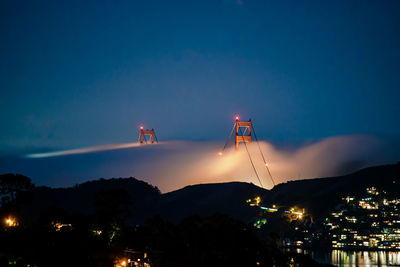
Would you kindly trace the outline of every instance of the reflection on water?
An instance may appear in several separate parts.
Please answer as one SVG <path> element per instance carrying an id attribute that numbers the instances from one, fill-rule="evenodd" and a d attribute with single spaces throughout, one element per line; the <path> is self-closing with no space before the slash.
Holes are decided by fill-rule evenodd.
<path id="1" fill-rule="evenodd" d="M 322 264 L 332 264 L 337 266 L 352 267 L 360 266 L 365 267 L 379 266 L 383 267 L 396 266 L 400 266 L 400 251 L 349 251 L 333 250 L 330 252 L 320 252 L 298 249 L 289 249 L 286 251 L 294 251 L 301 254 L 308 254 L 318 262 Z"/>
<path id="2" fill-rule="evenodd" d="M 384 251 L 372 252 L 374 251 L 347 251 L 333 250 L 331 254 L 331 263 L 338 266 L 347 266 L 351 267 L 360 266 L 400 266 L 400 252 Z"/>

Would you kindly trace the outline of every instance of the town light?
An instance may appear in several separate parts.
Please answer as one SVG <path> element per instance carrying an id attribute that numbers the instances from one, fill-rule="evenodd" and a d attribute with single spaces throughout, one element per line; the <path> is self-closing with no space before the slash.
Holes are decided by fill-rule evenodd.
<path id="1" fill-rule="evenodd" d="M 18 225 L 18 224 L 15 218 L 11 216 L 10 216 L 6 218 L 5 219 L 5 225 L 8 227 L 14 227 Z"/>

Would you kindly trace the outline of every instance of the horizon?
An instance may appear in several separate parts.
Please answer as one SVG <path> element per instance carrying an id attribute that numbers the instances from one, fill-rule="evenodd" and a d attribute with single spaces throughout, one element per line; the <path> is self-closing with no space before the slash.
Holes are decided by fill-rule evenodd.
<path id="1" fill-rule="evenodd" d="M 256 184 L 252 182 L 244 181 L 238 181 L 234 180 L 230 181 L 214 182 L 203 183 L 193 184 L 189 184 L 177 189 L 171 191 L 165 192 L 160 191 L 161 194 L 165 194 L 177 191 L 184 189 L 188 187 L 203 185 L 216 185 L 220 184 L 239 183 L 249 184 L 264 190 L 271 191 L 275 187 L 279 185 L 288 183 L 293 182 L 310 180 L 325 179 L 342 177 L 354 174 L 367 169 L 385 166 L 398 165 L 400 161 L 396 162 L 379 165 L 374 165 L 361 168 L 342 175 L 323 177 L 319 177 L 305 178 L 298 180 L 296 179 L 284 181 L 275 185 L 273 188 L 268 189 Z M 123 179 L 133 179 L 140 182 L 144 182 L 149 185 L 155 187 L 159 189 L 157 186 L 150 183 L 144 180 L 134 177 L 111 177 L 109 178 L 97 178 L 81 182 L 72 186 L 58 187 L 54 187 L 43 185 L 35 186 L 38 187 L 47 187 L 51 189 L 68 189 L 76 187 L 74 186 L 79 186 L 83 184 L 100 181 L 105 181 Z M 23 175 L 22 173 L 17 175 Z"/>
<path id="2" fill-rule="evenodd" d="M 158 187 L 163 193 L 172 191 L 193 184 L 236 181 L 249 182 L 267 189 L 274 187 L 267 173 L 263 169 L 263 162 L 256 143 L 247 145 L 260 180 L 252 168 L 244 145 L 239 145 L 239 151 L 234 151 L 233 146 L 229 145 L 222 156 L 218 156 L 224 142 L 196 141 L 181 141 L 164 141 L 159 144 L 141 146 L 136 143 L 107 145 L 62 151 L 44 152 L 37 154 L 27 154 L 11 157 L 2 157 L 0 164 L 0 173 L 19 173 L 31 178 L 34 184 L 55 187 L 70 187 L 83 182 L 103 178 L 134 177 Z M 264 141 L 259 142 L 268 162 L 273 178 L 277 184 L 292 180 L 298 180 L 334 176 L 347 174 L 364 167 L 397 162 L 399 158 L 398 147 L 392 143 L 386 143 L 379 139 L 371 136 L 354 135 L 329 138 L 295 147 L 283 148 Z M 383 151 L 388 156 L 382 157 Z M 319 162 L 317 167 L 314 162 Z"/>

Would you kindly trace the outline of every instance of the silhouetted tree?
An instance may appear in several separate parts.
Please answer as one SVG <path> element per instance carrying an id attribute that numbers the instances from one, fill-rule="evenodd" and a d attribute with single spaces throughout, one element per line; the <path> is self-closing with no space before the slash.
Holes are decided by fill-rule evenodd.
<path id="1" fill-rule="evenodd" d="M 129 216 L 130 212 L 131 199 L 128 191 L 123 189 L 113 189 L 108 191 L 98 194 L 96 198 L 96 206 L 97 210 L 96 217 L 97 224 L 102 228 L 102 237 L 106 240 L 109 245 L 115 245 L 117 239 L 121 237 L 122 232 L 124 229 L 124 223 L 125 219 Z"/>
<path id="2" fill-rule="evenodd" d="M 31 190 L 34 186 L 31 182 L 30 178 L 27 177 L 19 174 L 13 174 L 9 173 L 11 174 L 6 174 L 0 175 L 0 194 L 3 195 L 9 195 L 11 199 L 12 203 L 15 199 L 18 193 Z"/>
<path id="3" fill-rule="evenodd" d="M 98 213 L 109 218 L 117 218 L 124 219 L 130 214 L 129 207 L 131 203 L 130 195 L 128 191 L 123 189 L 114 189 L 99 193 L 96 197 L 96 206 Z"/>

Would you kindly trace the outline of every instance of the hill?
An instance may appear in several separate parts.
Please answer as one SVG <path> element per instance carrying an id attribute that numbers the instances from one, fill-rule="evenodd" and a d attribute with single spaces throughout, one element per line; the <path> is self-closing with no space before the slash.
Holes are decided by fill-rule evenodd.
<path id="1" fill-rule="evenodd" d="M 341 198 L 349 195 L 354 196 L 359 196 L 369 187 L 375 187 L 386 191 L 388 195 L 400 195 L 400 163 L 390 165 L 385 165 L 366 168 L 351 174 L 335 177 L 313 179 L 292 181 L 275 186 L 271 191 L 270 198 L 265 200 L 268 205 L 276 204 L 288 206 L 292 206 L 296 205 L 301 207 L 305 207 L 313 216 L 324 216 L 340 202 Z"/>
<path id="2" fill-rule="evenodd" d="M 68 214 L 92 214 L 96 211 L 97 203 L 102 196 L 108 192 L 119 191 L 127 192 L 129 194 L 131 209 L 135 211 L 136 214 L 143 212 L 142 207 L 142 203 L 158 197 L 161 195 L 159 189 L 143 181 L 131 177 L 129 178 L 123 178 L 103 179 L 86 182 L 69 188 L 60 188 L 38 187 L 33 190 L 33 199 L 31 203 L 25 207 L 26 210 L 32 217 L 37 218 L 42 210 L 49 208 L 55 207 L 64 209 Z"/>
<path id="3" fill-rule="evenodd" d="M 142 223 L 148 218 L 158 214 L 170 221 L 177 222 L 186 217 L 192 215 L 208 216 L 217 213 L 225 213 L 232 217 L 243 221 L 247 221 L 257 214 L 257 210 L 249 208 L 245 200 L 259 195 L 263 200 L 263 205 L 270 206 L 276 204 L 282 206 L 298 206 L 305 209 L 313 216 L 317 217 L 326 215 L 339 203 L 344 196 L 361 194 L 366 188 L 372 186 L 385 190 L 390 194 L 400 194 L 400 163 L 392 165 L 386 165 L 367 168 L 348 175 L 334 177 L 292 181 L 275 186 L 272 190 L 266 190 L 250 183 L 236 182 L 208 184 L 193 185 L 171 192 L 162 195 L 156 187 L 134 178 L 103 179 L 84 183 L 70 188 L 57 188 L 39 187 L 35 189 L 32 203 L 25 207 L 32 216 L 37 217 L 43 209 L 51 207 L 59 207 L 71 214 L 93 214 L 96 210 L 96 201 L 107 192 L 114 190 L 121 190 L 129 193 L 131 215 L 129 219 L 130 223 Z"/>
<path id="4" fill-rule="evenodd" d="M 209 215 L 215 212 L 220 212 L 225 213 L 235 218 L 246 221 L 250 219 L 254 216 L 254 210 L 249 208 L 245 200 L 259 195 L 263 200 L 263 204 L 267 206 L 277 205 L 290 207 L 297 206 L 306 209 L 313 217 L 326 216 L 341 200 L 341 198 L 348 195 L 357 196 L 365 192 L 365 188 L 373 186 L 384 190 L 390 195 L 394 195 L 398 196 L 400 193 L 400 163 L 397 164 L 377 166 L 363 169 L 351 174 L 342 176 L 292 181 L 275 186 L 272 190 L 266 190 L 251 184 L 238 182 L 214 184 L 205 184 L 189 186 L 179 190 L 162 195 L 155 211 L 165 217 L 174 221 L 178 221 L 186 216 L 193 214 L 204 215 Z"/>
<path id="5" fill-rule="evenodd" d="M 168 219 L 176 222 L 188 216 L 193 215 L 208 216 L 217 213 L 224 213 L 232 217 L 243 221 L 247 221 L 256 215 L 253 209 L 249 209 L 249 207 L 245 200 L 258 196 L 265 196 L 269 194 L 269 191 L 249 183 L 237 182 L 229 182 L 227 183 L 204 184 L 188 186 L 179 190 L 168 193 L 162 195 L 158 204 L 154 212 Z"/>

